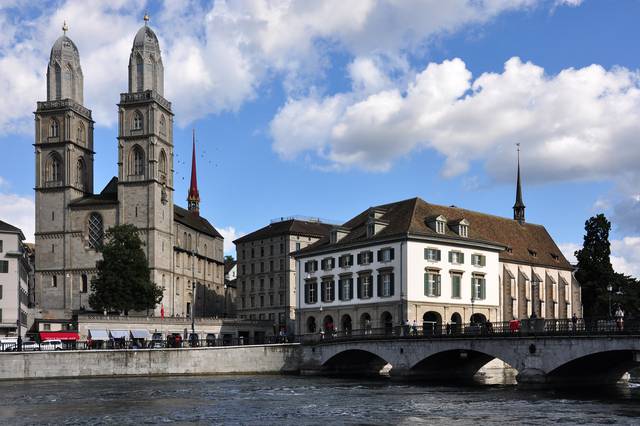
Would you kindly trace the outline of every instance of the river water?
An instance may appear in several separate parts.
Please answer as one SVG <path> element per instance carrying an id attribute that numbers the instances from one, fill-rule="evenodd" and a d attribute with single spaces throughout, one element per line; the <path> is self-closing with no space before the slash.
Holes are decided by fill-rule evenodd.
<path id="1" fill-rule="evenodd" d="M 455 425 L 478 424 L 486 425 L 541 424 L 640 424 L 640 384 L 633 383 L 589 393 L 573 391 L 530 391 L 502 385 L 446 386 L 400 383 L 387 380 L 361 380 L 269 375 L 209 376 L 188 377 L 76 379 L 0 382 L 0 423 L 5 424 L 146 424 L 169 423 L 290 425 L 379 424 L 438 424 Z"/>

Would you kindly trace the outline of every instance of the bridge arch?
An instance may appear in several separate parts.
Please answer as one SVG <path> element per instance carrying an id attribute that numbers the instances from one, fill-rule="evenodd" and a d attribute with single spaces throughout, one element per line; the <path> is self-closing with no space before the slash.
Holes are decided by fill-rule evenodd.
<path id="1" fill-rule="evenodd" d="M 349 349 L 337 353 L 332 356 L 323 363 L 320 370 L 325 374 L 331 375 L 334 374 L 344 376 L 373 376 L 388 372 L 389 366 L 388 361 L 378 354 L 371 351 L 360 349 Z"/>
<path id="2" fill-rule="evenodd" d="M 513 368 L 511 364 L 499 356 L 478 349 L 458 347 L 458 348 L 454 347 L 429 354 L 412 365 L 407 374 L 412 377 L 436 381 L 473 381 L 476 374 L 486 365 L 495 359 L 504 362 L 505 366 Z"/>
<path id="3" fill-rule="evenodd" d="M 554 368 L 548 372 L 546 376 L 547 382 L 551 383 L 562 384 L 567 386 L 588 384 L 612 384 L 620 380 L 624 374 L 635 368 L 640 367 L 640 352 L 630 349 L 614 349 L 594 352 L 571 360 Z"/>

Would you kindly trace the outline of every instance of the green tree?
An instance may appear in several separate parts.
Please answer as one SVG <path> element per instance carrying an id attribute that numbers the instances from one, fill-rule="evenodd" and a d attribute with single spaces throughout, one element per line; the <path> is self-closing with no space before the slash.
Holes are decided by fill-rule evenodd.
<path id="1" fill-rule="evenodd" d="M 97 274 L 91 283 L 91 295 L 89 299 L 90 306 L 95 310 L 117 311 L 124 312 L 126 316 L 130 310 L 140 311 L 152 309 L 162 300 L 163 289 L 150 280 L 150 271 L 137 228 L 132 225 L 118 225 L 108 230 L 106 234 L 106 242 L 101 250 L 103 259 L 97 262 Z"/>
<path id="2" fill-rule="evenodd" d="M 230 255 L 226 255 L 224 258 L 225 263 L 230 262 L 232 262 L 236 260 Z"/>
<path id="3" fill-rule="evenodd" d="M 599 214 L 585 221 L 585 233 L 583 248 L 574 252 L 578 262 L 578 269 L 575 276 L 581 284 L 584 313 L 584 317 L 608 316 L 610 307 L 618 304 L 622 305 L 626 315 L 637 316 L 640 311 L 640 283 L 635 279 L 629 276 L 615 272 L 610 261 L 611 249 L 610 251 L 609 235 L 611 224 L 604 214 Z"/>

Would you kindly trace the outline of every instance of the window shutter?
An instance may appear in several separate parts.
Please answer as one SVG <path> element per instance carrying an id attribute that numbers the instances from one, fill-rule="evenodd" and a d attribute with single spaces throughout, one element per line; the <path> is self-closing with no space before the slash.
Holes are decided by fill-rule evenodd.
<path id="1" fill-rule="evenodd" d="M 343 267 L 344 266 L 343 263 L 344 263 L 343 260 L 344 260 L 342 256 L 338 258 L 338 265 L 339 267 Z"/>
<path id="2" fill-rule="evenodd" d="M 305 284 L 304 291 L 305 303 L 309 304 L 309 284 Z"/>
<path id="3" fill-rule="evenodd" d="M 429 286 L 429 279 L 428 273 L 425 273 L 424 276 L 424 292 L 425 296 L 429 296 L 430 295 Z"/>
<path id="4" fill-rule="evenodd" d="M 428 250 L 426 247 L 424 250 L 424 259 L 428 259 Z"/>
<path id="5" fill-rule="evenodd" d="M 436 274 L 434 282 L 435 286 L 434 292 L 435 296 L 440 296 L 441 294 L 441 276 Z"/>
<path id="6" fill-rule="evenodd" d="M 331 260 L 331 269 L 335 268 L 335 258 L 332 257 Z"/>
<path id="7" fill-rule="evenodd" d="M 391 248 L 390 251 L 390 260 L 394 260 L 394 252 L 395 252 L 394 248 Z"/>
<path id="8" fill-rule="evenodd" d="M 361 277 L 358 277 L 357 280 L 357 296 L 359 299 L 363 297 L 361 297 L 362 292 L 361 288 L 362 286 L 362 282 Z"/>
<path id="9" fill-rule="evenodd" d="M 331 301 L 334 301 L 335 299 L 335 281 L 331 281 L 331 291 L 330 293 Z"/>
<path id="10" fill-rule="evenodd" d="M 486 266 L 486 256 L 482 255 L 481 257 L 480 255 L 480 265 L 482 266 Z"/>
<path id="11" fill-rule="evenodd" d="M 395 279 L 394 278 L 395 276 L 392 272 L 390 275 L 390 296 L 394 296 L 394 287 L 395 287 L 394 283 Z"/>
<path id="12" fill-rule="evenodd" d="M 321 283 L 320 289 L 321 287 L 321 301 L 326 302 L 325 297 L 325 290 L 326 284 L 323 280 Z"/>
<path id="13" fill-rule="evenodd" d="M 465 260 L 464 262 L 464 253 L 460 253 L 459 255 L 459 259 L 461 264 L 464 264 Z"/>
<path id="14" fill-rule="evenodd" d="M 347 285 L 349 286 L 349 296 L 348 300 L 352 299 L 353 297 L 354 292 L 353 289 L 353 279 L 349 277 Z"/>
<path id="15" fill-rule="evenodd" d="M 362 264 L 362 253 L 358 253 L 357 256 L 357 263 L 358 265 Z"/>
<path id="16" fill-rule="evenodd" d="M 318 269 L 318 261 L 317 260 L 313 261 L 314 268 L 313 266 L 314 271 L 317 271 Z"/>
<path id="17" fill-rule="evenodd" d="M 450 263 L 453 263 L 453 252 L 450 251 L 448 254 L 448 258 Z"/>
<path id="18" fill-rule="evenodd" d="M 383 275 L 379 274 L 377 276 L 377 296 L 380 297 L 382 296 L 382 276 Z"/>
<path id="19" fill-rule="evenodd" d="M 304 272 L 307 273 L 309 272 L 309 262 L 307 262 L 309 261 L 305 262 L 304 267 Z M 244 265 L 243 266 L 244 268 Z"/>
<path id="20" fill-rule="evenodd" d="M 481 279 L 480 282 L 480 299 L 484 300 L 486 297 L 486 281 L 483 279 Z"/>
<path id="21" fill-rule="evenodd" d="M 353 265 L 353 255 L 349 254 L 351 255 L 348 255 L 349 261 L 349 265 Z"/>
<path id="22" fill-rule="evenodd" d="M 436 250 L 436 257 L 438 261 L 441 261 L 441 252 L 440 250 Z"/>
<path id="23" fill-rule="evenodd" d="M 378 262 L 382 261 L 382 250 L 378 250 L 377 253 L 377 260 Z"/>

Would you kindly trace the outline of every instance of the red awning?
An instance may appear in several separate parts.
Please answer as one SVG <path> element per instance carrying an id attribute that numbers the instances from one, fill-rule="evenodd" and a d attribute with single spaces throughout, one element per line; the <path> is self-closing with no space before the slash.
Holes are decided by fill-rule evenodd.
<path id="1" fill-rule="evenodd" d="M 65 332 L 61 331 L 59 332 L 40 332 L 40 337 L 41 341 L 52 340 L 79 340 L 79 334 L 75 332 Z"/>

